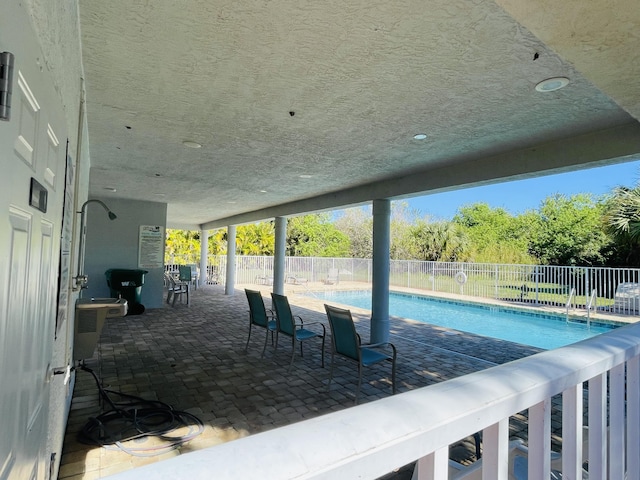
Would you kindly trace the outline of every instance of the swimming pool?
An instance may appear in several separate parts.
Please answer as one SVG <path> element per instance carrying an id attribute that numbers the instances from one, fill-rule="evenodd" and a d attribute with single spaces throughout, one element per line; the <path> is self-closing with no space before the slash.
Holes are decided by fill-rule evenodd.
<path id="1" fill-rule="evenodd" d="M 592 322 L 590 328 L 585 324 L 567 323 L 565 316 L 523 311 L 488 305 L 480 305 L 393 292 L 390 293 L 389 310 L 390 315 L 417 320 L 422 322 L 546 349 L 551 349 L 563 346 L 610 331 L 617 326 Z M 335 292 L 316 292 L 312 295 L 329 303 L 334 302 L 371 310 L 371 291 L 337 291 Z"/>

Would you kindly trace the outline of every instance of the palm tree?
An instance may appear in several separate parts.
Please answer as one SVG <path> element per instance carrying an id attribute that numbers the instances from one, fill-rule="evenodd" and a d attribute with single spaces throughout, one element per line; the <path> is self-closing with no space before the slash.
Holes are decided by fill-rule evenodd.
<path id="1" fill-rule="evenodd" d="M 633 188 L 619 186 L 614 189 L 608 204 L 607 215 L 608 225 L 613 228 L 614 232 L 621 234 L 628 235 L 630 239 L 636 242 L 640 240 L 640 185 Z"/>
<path id="2" fill-rule="evenodd" d="M 411 233 L 417 253 L 420 259 L 430 261 L 458 261 L 468 245 L 468 241 L 464 233 L 455 223 L 447 221 L 427 222 L 420 220 L 411 229 Z"/>
<path id="3" fill-rule="evenodd" d="M 633 188 L 620 186 L 614 189 L 606 204 L 605 217 L 605 222 L 615 240 L 611 254 L 612 263 L 628 266 L 636 266 L 640 265 L 640 212 L 640 185 Z"/>

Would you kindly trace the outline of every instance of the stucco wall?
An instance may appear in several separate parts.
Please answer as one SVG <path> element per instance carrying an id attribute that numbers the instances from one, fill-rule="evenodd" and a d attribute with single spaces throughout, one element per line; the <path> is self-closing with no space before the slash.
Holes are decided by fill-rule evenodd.
<path id="1" fill-rule="evenodd" d="M 166 226 L 166 204 L 160 203 L 106 198 L 101 198 L 118 217 L 111 221 L 102 207 L 94 203 L 87 205 L 87 231 L 85 255 L 85 272 L 89 277 L 88 289 L 83 292 L 83 297 L 110 297 L 110 292 L 106 282 L 105 271 L 111 268 L 138 269 L 139 230 L 141 225 L 151 225 Z M 145 276 L 145 282 L 141 294 L 141 303 L 147 308 L 158 308 L 162 306 L 163 298 L 163 275 L 164 267 L 158 268 L 145 268 L 148 272 Z"/>

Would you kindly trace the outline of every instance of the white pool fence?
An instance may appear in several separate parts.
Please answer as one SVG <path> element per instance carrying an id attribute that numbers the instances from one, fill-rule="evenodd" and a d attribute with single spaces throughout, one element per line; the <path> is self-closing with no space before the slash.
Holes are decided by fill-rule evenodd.
<path id="1" fill-rule="evenodd" d="M 434 292 L 450 293 L 543 306 L 561 307 L 570 310 L 596 311 L 626 315 L 638 315 L 640 311 L 640 269 L 604 267 L 529 265 L 392 260 L 390 267 L 390 285 Z M 285 281 L 311 285 L 337 276 L 338 281 L 361 282 L 364 288 L 370 288 L 372 273 L 372 259 L 308 257 L 285 257 Z M 273 280 L 273 256 L 236 256 L 236 284 L 253 284 L 268 283 Z M 225 284 L 226 255 L 209 256 L 207 282 Z M 165 268 L 170 271 L 177 270 L 179 264 L 193 264 L 196 269 L 200 259 L 186 260 L 175 258 Z"/>

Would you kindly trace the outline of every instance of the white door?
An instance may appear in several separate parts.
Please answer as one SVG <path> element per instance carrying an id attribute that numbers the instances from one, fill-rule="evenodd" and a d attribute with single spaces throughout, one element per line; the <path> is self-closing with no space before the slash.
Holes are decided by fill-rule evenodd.
<path id="1" fill-rule="evenodd" d="M 48 477 L 49 462 L 47 450 L 49 395 L 48 375 L 55 332 L 56 300 L 66 148 L 66 130 L 59 101 L 49 77 L 45 63 L 20 2 L 4 3 L 0 20 L 0 52 L 8 51 L 14 54 L 13 87 L 11 120 L 0 122 L 0 479 L 44 479 Z M 32 178 L 46 189 L 48 198 L 46 214 L 30 205 Z"/>

